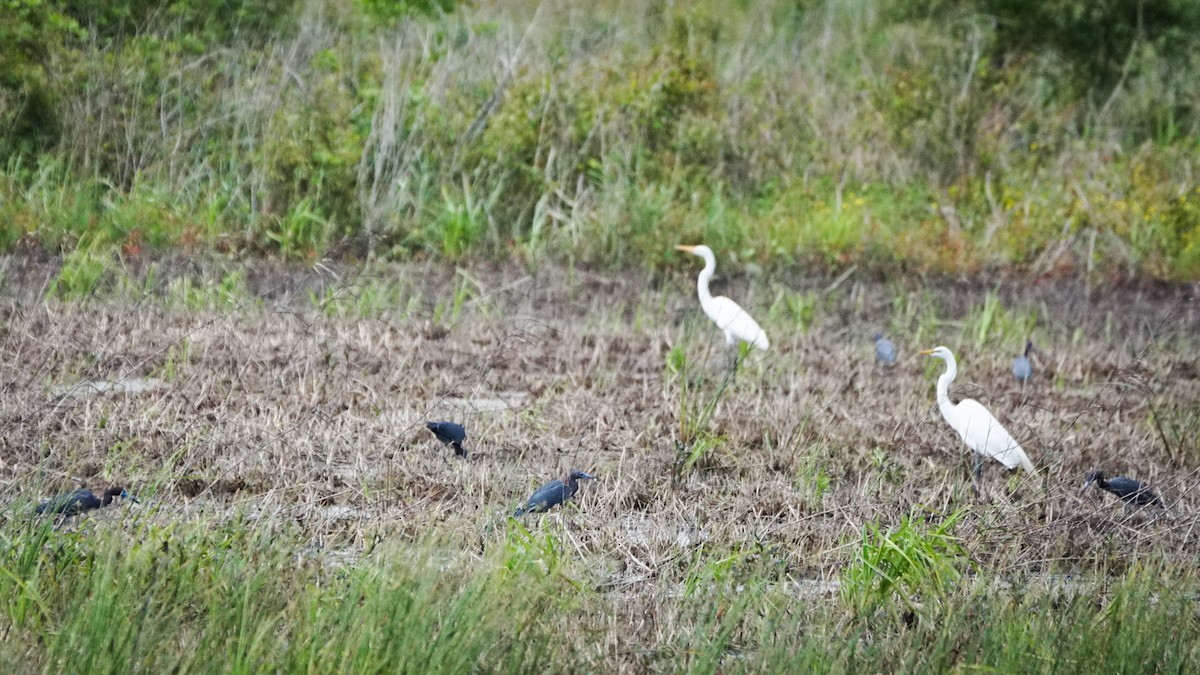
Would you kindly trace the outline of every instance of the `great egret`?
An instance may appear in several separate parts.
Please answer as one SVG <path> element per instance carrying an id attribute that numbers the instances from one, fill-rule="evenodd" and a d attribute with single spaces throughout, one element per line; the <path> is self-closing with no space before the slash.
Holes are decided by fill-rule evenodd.
<path id="1" fill-rule="evenodd" d="M 541 486 L 531 495 L 526 504 L 514 513 L 514 517 L 520 517 L 527 513 L 545 512 L 556 505 L 563 504 L 579 490 L 578 479 L 595 480 L 595 476 L 573 469 L 569 474 L 565 483 L 561 480 L 553 480 Z"/>
<path id="2" fill-rule="evenodd" d="M 714 254 L 710 248 L 704 245 L 690 246 L 677 244 L 676 249 L 701 257 L 705 260 L 705 268 L 700 272 L 697 282 L 698 295 L 703 311 L 724 333 L 727 344 L 733 346 L 741 342 L 749 343 L 762 350 L 770 348 L 767 336 L 756 321 L 742 308 L 735 302 L 724 296 L 711 296 L 709 289 L 709 282 L 715 270 L 716 262 Z"/>
<path id="3" fill-rule="evenodd" d="M 892 342 L 883 335 L 882 332 L 876 332 L 874 338 L 876 359 L 881 364 L 887 366 L 891 366 L 895 364 L 896 360 L 896 349 Z"/>
<path id="4" fill-rule="evenodd" d="M 78 489 L 71 492 L 59 495 L 41 503 L 36 509 L 37 514 L 56 513 L 71 516 L 110 505 L 116 496 L 135 502 L 139 501 L 130 495 L 123 487 L 113 486 L 104 491 L 101 497 L 97 497 L 90 489 Z"/>
<path id="5" fill-rule="evenodd" d="M 1165 505 L 1159 496 L 1153 492 L 1147 487 L 1135 480 L 1121 476 L 1106 479 L 1104 473 L 1098 470 L 1093 470 L 1087 476 L 1082 490 L 1085 491 L 1094 484 L 1101 489 L 1115 495 L 1125 503 L 1126 507 L 1156 505 L 1165 509 Z"/>
<path id="6" fill-rule="evenodd" d="M 466 437 L 466 433 L 464 428 L 461 424 L 445 421 L 441 422 L 427 422 L 426 426 L 443 444 L 451 446 L 455 450 L 455 455 L 464 459 L 468 456 L 467 451 L 461 446 Z"/>
<path id="7" fill-rule="evenodd" d="M 1002 463 L 1010 470 L 1020 466 L 1030 473 L 1036 473 L 1035 468 L 1020 446 L 1000 423 L 983 405 L 972 399 L 965 399 L 957 404 L 951 402 L 948 390 L 957 373 L 957 365 L 953 353 L 943 345 L 929 350 L 922 350 L 922 354 L 942 359 L 946 364 L 946 369 L 937 382 L 937 404 L 945 420 L 960 436 L 966 445 L 981 457 L 976 463 L 974 475 L 978 478 L 982 470 L 982 457 L 990 457 Z"/>
<path id="8" fill-rule="evenodd" d="M 1027 382 L 1033 375 L 1033 368 L 1029 356 L 1033 346 L 1032 340 L 1028 340 L 1026 344 L 1023 354 L 1015 358 L 1012 367 L 1012 371 L 1017 381 L 1023 383 Z"/>

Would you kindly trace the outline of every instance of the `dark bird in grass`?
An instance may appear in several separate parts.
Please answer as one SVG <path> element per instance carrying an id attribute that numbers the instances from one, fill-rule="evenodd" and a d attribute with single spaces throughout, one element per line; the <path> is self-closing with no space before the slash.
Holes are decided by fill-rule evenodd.
<path id="1" fill-rule="evenodd" d="M 1098 470 L 1093 470 L 1087 476 L 1082 490 L 1086 490 L 1094 484 L 1101 489 L 1115 495 L 1125 503 L 1126 508 L 1133 507 L 1141 507 L 1155 505 L 1165 510 L 1165 505 L 1160 497 L 1144 485 L 1135 480 L 1121 476 L 1106 479 L 1104 473 Z"/>
<path id="2" fill-rule="evenodd" d="M 439 422 L 427 422 L 426 426 L 443 444 L 451 446 L 454 450 L 456 456 L 466 459 L 468 455 L 467 451 L 461 446 L 466 437 L 466 433 L 464 427 L 459 424 L 447 421 L 441 421 Z"/>
<path id="3" fill-rule="evenodd" d="M 101 508 L 110 505 L 116 496 L 135 502 L 139 501 L 130 495 L 125 489 L 119 486 L 113 486 L 104 491 L 100 497 L 96 496 L 90 489 L 79 489 L 59 495 L 43 502 L 36 509 L 36 514 L 61 514 L 67 516 L 73 516 L 84 512 Z"/>
<path id="4" fill-rule="evenodd" d="M 1015 358 L 1012 367 L 1012 371 L 1016 380 L 1021 383 L 1027 382 L 1033 375 L 1033 368 L 1029 357 L 1033 347 L 1031 339 L 1026 344 L 1023 354 Z"/>
<path id="5" fill-rule="evenodd" d="M 566 482 L 559 480 L 553 480 L 541 486 L 531 495 L 526 504 L 515 512 L 514 517 L 520 517 L 527 513 L 536 512 L 545 512 L 557 505 L 562 504 L 576 493 L 579 488 L 578 479 L 595 480 L 594 476 L 582 471 L 572 470 L 568 476 Z"/>
<path id="6" fill-rule="evenodd" d="M 893 366 L 896 362 L 896 349 L 893 343 L 880 332 L 876 332 L 874 336 L 875 351 L 876 358 L 879 363 L 886 366 Z"/>

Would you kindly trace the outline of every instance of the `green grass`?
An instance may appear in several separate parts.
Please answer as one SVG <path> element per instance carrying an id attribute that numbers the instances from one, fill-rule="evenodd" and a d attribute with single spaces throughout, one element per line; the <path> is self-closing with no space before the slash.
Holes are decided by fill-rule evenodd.
<path id="1" fill-rule="evenodd" d="M 320 308 L 328 316 L 353 316 L 361 318 L 371 318 L 384 315 L 389 312 L 397 312 L 403 314 L 411 314 L 420 299 L 398 282 L 371 276 L 365 273 L 358 278 L 325 288 L 323 292 L 309 291 L 309 302 Z"/>
<path id="2" fill-rule="evenodd" d="M 748 357 L 754 349 L 745 343 L 739 343 L 736 353 L 722 343 L 715 350 L 717 356 L 730 364 L 718 379 L 704 376 L 706 360 L 699 360 L 700 367 L 696 366 L 697 360 L 689 356 L 688 350 L 701 348 L 686 340 L 675 345 L 666 355 L 666 370 L 677 383 L 679 402 L 679 431 L 674 469 L 676 480 L 693 469 L 707 456 L 723 447 L 726 439 L 710 428 L 714 413 L 723 397 L 735 387 L 737 371 L 744 369 Z M 736 363 L 731 360 L 736 355 Z"/>
<path id="3" fill-rule="evenodd" d="M 30 242 L 69 252 L 86 240 L 130 253 L 168 248 L 268 255 L 309 262 L 323 257 L 557 260 L 611 268 L 679 266 L 672 244 L 705 241 L 724 261 L 766 266 L 986 275 L 1007 269 L 1029 276 L 1200 278 L 1200 191 L 1195 182 L 1200 121 L 1193 30 L 1138 27 L 1145 40 L 1121 56 L 1120 86 L 1103 78 L 1091 52 L 1066 51 L 1053 37 L 1074 38 L 1066 18 L 1027 43 L 1011 40 L 1010 24 L 971 3 L 924 3 L 918 11 L 889 0 L 855 0 L 823 6 L 774 1 L 736 6 L 706 0 L 663 8 L 653 3 L 574 3 L 550 10 L 528 1 L 504 7 L 447 3 L 444 12 L 415 12 L 401 20 L 355 5 L 330 12 L 322 1 L 258 17 L 254 34 L 150 15 L 128 24 L 67 17 L 29 18 L 20 40 L 42 40 L 38 59 L 19 50 L 0 62 L 0 128 L 13 142 L 0 143 L 0 249 Z M 189 0 L 179 10 L 209 17 L 211 7 Z M 60 10 L 24 3 L 34 14 Z"/>
<path id="4" fill-rule="evenodd" d="M 260 301 L 253 298 L 246 287 L 245 272 L 238 270 L 223 273 L 219 279 L 202 279 L 198 280 L 185 276 L 172 280 L 168 286 L 164 299 L 168 306 L 187 310 L 228 311 Z"/>
<path id="5" fill-rule="evenodd" d="M 866 537 L 861 561 L 845 571 L 842 582 L 884 601 L 876 581 L 859 582 L 884 564 L 903 581 L 888 591 L 924 598 L 914 617 L 902 603 L 889 612 L 860 607 L 857 599 L 795 598 L 770 548 L 723 551 L 700 546 L 678 573 L 683 593 L 645 605 L 659 629 L 632 633 L 607 618 L 625 602 L 591 589 L 585 568 L 549 526 L 530 531 L 516 525 L 489 536 L 479 557 L 441 549 L 435 541 L 383 544 L 358 561 L 342 561 L 305 541 L 285 521 L 230 519 L 162 524 L 136 519 L 119 529 L 109 518 L 81 519 L 77 527 L 57 529 L 48 521 L 15 518 L 3 526 L 0 556 L 0 624 L 7 638 L 0 646 L 0 661 L 25 671 L 122 672 L 141 670 L 197 671 L 368 672 L 572 671 L 638 664 L 642 667 L 678 667 L 701 671 L 927 671 L 978 667 L 1007 672 L 1190 670 L 1196 663 L 1200 625 L 1191 604 L 1200 582 L 1193 571 L 1137 567 L 1118 579 L 1080 579 L 1075 587 L 1035 581 L 998 591 L 993 579 L 944 575 L 956 550 L 939 527 L 928 530 L 915 519 L 897 531 Z M 609 651 L 614 638 L 626 647 L 618 653 Z M 937 587 L 935 597 L 918 591 Z"/>
<path id="6" fill-rule="evenodd" d="M 1025 341 L 1032 336 L 1038 324 L 1038 316 L 1035 311 L 1022 314 L 1006 309 L 997 293 L 990 291 L 985 295 L 983 303 L 971 309 L 963 323 L 963 338 L 977 349 L 992 345 L 1003 345 L 1015 353 L 1022 351 Z"/>
<path id="7" fill-rule="evenodd" d="M 959 511 L 945 517 L 936 527 L 929 527 L 924 516 L 906 516 L 895 530 L 884 531 L 877 525 L 868 524 L 863 528 L 862 543 L 852 564 L 843 572 L 841 592 L 846 601 L 862 613 L 895 599 L 910 607 L 914 607 L 914 598 L 942 599 L 967 570 L 969 562 L 959 542 L 951 533 L 965 512 Z"/>
<path id="8" fill-rule="evenodd" d="M 100 244 L 93 242 L 89 244 L 82 244 L 64 256 L 59 272 L 48 289 L 48 295 L 62 300 L 85 301 L 105 292 L 109 289 L 116 274 L 114 256 L 110 248 Z"/>

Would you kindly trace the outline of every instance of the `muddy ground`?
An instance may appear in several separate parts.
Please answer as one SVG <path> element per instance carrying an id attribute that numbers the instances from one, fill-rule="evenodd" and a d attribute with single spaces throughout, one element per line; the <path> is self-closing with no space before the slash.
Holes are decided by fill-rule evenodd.
<path id="1" fill-rule="evenodd" d="M 309 267 L 173 259 L 127 264 L 123 273 L 142 281 L 143 298 L 108 284 L 90 301 L 63 302 L 45 297 L 59 264 L 33 255 L 0 259 L 4 285 L 0 309 L 0 476 L 14 513 L 58 489 L 120 482 L 144 498 L 92 518 L 179 518 L 282 513 L 312 538 L 313 549 L 353 558 L 380 542 L 404 542 L 435 530 L 448 548 L 474 552 L 503 531 L 504 519 L 536 485 L 576 467 L 599 475 L 566 511 L 528 525 L 558 528 L 602 588 L 633 592 L 677 576 L 697 551 L 764 551 L 798 579 L 831 579 L 850 559 L 864 523 L 896 524 L 904 514 L 971 508 L 956 531 L 977 563 L 1012 572 L 1118 571 L 1143 552 L 1186 561 L 1199 555 L 1197 487 L 1200 483 L 1200 311 L 1193 287 L 1002 283 L 776 276 L 716 280 L 714 291 L 728 293 L 760 318 L 771 339 L 771 351 L 752 355 L 712 417 L 710 430 L 724 441 L 690 470 L 679 470 L 681 377 L 666 367 L 671 348 L 684 345 L 692 392 L 711 397 L 727 364 L 722 339 L 698 310 L 691 259 L 667 275 L 627 275 L 561 269 L 463 268 L 433 263 L 360 270 L 323 264 Z M 944 343 L 959 354 L 960 374 L 952 393 L 978 398 L 1003 421 L 1039 468 L 1036 477 L 987 466 L 979 496 L 971 491 L 970 456 L 933 407 L 933 386 L 940 369 L 915 351 Z M 1035 379 L 1022 388 L 1008 370 L 1025 337 L 1014 330 L 976 346 L 974 318 L 993 290 L 1011 317 L 1037 316 Z M 1084 474 L 1094 468 L 1143 479 L 1164 495 L 1172 513 L 1127 513 L 1109 495 L 1079 493 Z M 202 288 L 236 267 L 244 270 L 247 294 L 224 308 L 196 310 L 166 303 L 172 281 L 191 277 Z M 423 428 L 424 420 L 453 419 L 467 424 L 469 460 L 459 462 Z M 877 327 L 887 330 L 901 352 L 897 367 L 877 367 L 870 337 Z M 333 311 L 384 287 L 393 289 L 382 308 L 357 317 Z M 785 301 L 792 293 L 815 303 L 807 330 Z"/>

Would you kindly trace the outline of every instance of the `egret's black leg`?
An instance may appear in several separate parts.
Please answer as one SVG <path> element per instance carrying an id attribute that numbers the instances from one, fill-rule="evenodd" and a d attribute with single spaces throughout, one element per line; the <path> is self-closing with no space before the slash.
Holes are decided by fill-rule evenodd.
<path id="1" fill-rule="evenodd" d="M 740 349 L 735 349 L 732 353 L 729 365 L 728 374 L 727 376 L 730 381 L 734 380 L 741 361 L 740 354 Z"/>
<path id="2" fill-rule="evenodd" d="M 977 454 L 975 456 L 975 462 L 972 473 L 972 486 L 976 497 L 979 497 L 981 493 L 980 485 L 982 476 L 983 464 L 983 457 Z"/>

